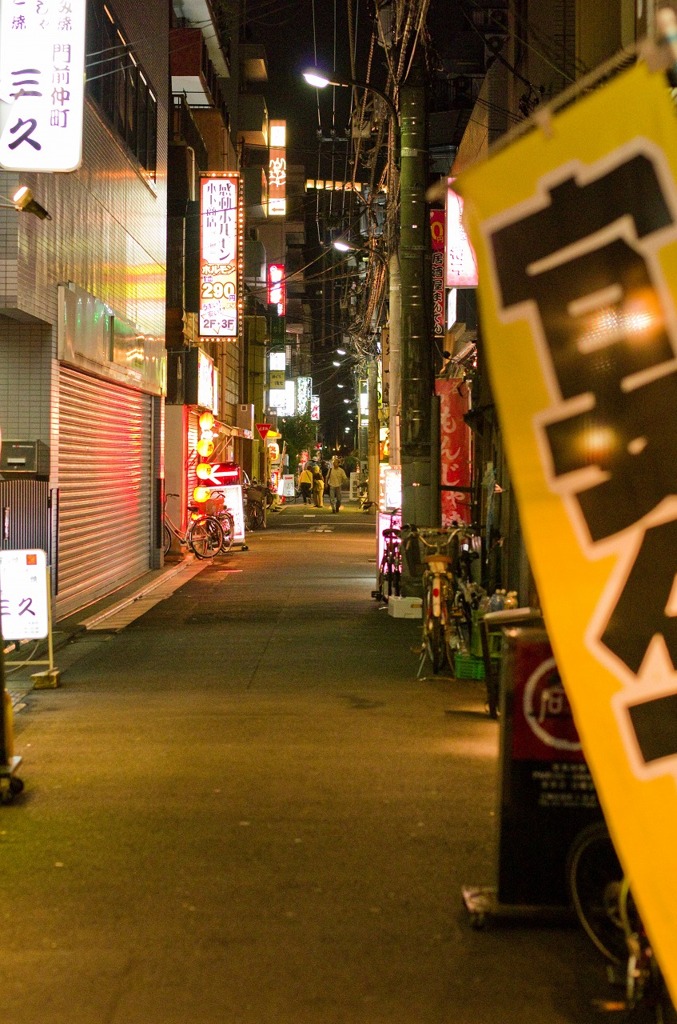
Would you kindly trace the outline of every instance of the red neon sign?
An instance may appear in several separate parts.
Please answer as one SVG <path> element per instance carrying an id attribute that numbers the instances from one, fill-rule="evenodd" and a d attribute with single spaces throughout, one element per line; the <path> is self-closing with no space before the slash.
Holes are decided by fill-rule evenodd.
<path id="1" fill-rule="evenodd" d="M 267 289 L 268 299 L 268 304 L 272 304 L 277 306 L 277 311 L 279 316 L 284 316 L 286 312 L 286 296 L 285 265 L 277 263 L 268 265 L 268 285 Z"/>

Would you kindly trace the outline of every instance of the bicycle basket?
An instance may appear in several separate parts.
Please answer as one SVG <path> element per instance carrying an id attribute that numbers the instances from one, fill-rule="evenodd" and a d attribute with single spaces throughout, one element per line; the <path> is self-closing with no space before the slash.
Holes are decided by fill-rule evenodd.
<path id="1" fill-rule="evenodd" d="M 204 513 L 209 516 L 217 516 L 222 510 L 224 506 L 224 501 L 223 497 L 212 497 L 203 503 Z"/>

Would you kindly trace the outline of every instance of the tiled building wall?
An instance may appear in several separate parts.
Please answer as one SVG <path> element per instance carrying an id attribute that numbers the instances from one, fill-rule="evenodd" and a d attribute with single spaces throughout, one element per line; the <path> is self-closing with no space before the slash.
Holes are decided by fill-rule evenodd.
<path id="1" fill-rule="evenodd" d="M 72 173 L 21 173 L 0 171 L 0 196 L 10 197 L 20 183 L 27 185 L 52 218 L 46 221 L 11 209 L 0 209 L 0 425 L 4 436 L 40 439 L 56 448 L 58 433 L 58 398 L 56 353 L 57 285 L 70 280 L 108 304 L 117 316 L 138 325 L 145 334 L 165 335 L 166 193 L 168 113 L 168 7 L 162 0 L 149 0 L 141 6 L 134 0 L 116 2 L 116 14 L 142 65 L 158 101 L 158 138 L 157 171 L 152 181 L 100 117 L 94 104 L 86 101 L 82 166 Z"/>
<path id="2" fill-rule="evenodd" d="M 50 394 L 52 367 L 50 347 L 51 328 L 40 324 L 22 324 L 0 315 L 0 425 L 4 439 L 39 440 L 49 445 L 50 429 Z"/>

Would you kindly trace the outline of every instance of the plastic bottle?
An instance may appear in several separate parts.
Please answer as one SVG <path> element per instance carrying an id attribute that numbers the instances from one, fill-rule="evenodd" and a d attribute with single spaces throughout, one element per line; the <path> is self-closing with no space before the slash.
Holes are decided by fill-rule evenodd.
<path id="1" fill-rule="evenodd" d="M 494 612 L 503 610 L 505 597 L 504 598 L 505 592 L 499 589 L 494 592 L 489 601 L 489 611 Z"/>

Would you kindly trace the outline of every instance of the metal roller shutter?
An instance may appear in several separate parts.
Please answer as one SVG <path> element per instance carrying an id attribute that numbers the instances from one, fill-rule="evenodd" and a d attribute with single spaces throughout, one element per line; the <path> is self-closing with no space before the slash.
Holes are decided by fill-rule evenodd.
<path id="1" fill-rule="evenodd" d="M 151 505 L 151 398 L 142 393 L 94 378 L 62 366 L 60 372 L 59 449 L 59 520 L 56 606 L 58 616 L 62 617 L 109 593 L 147 571 L 150 565 Z"/>

